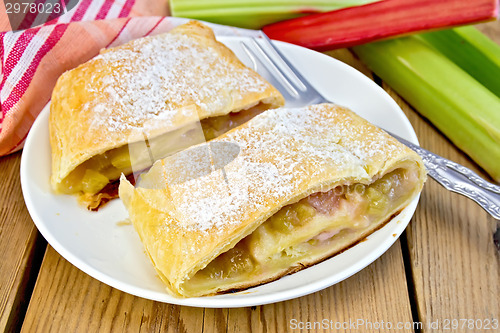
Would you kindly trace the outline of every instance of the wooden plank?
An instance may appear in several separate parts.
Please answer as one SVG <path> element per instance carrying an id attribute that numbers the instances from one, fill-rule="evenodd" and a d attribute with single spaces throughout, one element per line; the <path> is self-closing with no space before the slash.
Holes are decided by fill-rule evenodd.
<path id="1" fill-rule="evenodd" d="M 143 332 L 155 331 L 160 332 L 192 332 L 201 331 L 203 316 L 203 309 L 175 306 L 147 300 L 124 293 L 99 282 L 81 271 L 61 257 L 50 245 L 47 250 L 22 329 L 25 332 L 122 332 L 126 331 Z"/>
<path id="2" fill-rule="evenodd" d="M 500 44 L 500 21 L 496 20 L 496 21 L 476 25 L 476 29 L 477 28 L 491 39 L 497 43 Z"/>
<path id="3" fill-rule="evenodd" d="M 420 322 L 428 323 L 450 319 L 480 319 L 493 318 L 500 319 L 500 307 L 498 302 L 500 273 L 499 257 L 492 240 L 492 236 L 496 222 L 472 201 L 446 190 L 432 180 L 427 181 L 414 220 L 407 230 L 407 240 L 409 248 L 412 275 L 415 287 L 415 294 Z M 423 147 L 466 166 L 480 173 L 476 165 L 422 119 L 417 119 L 417 115 L 410 115 Z M 400 105 L 405 106 L 399 99 Z"/>
<path id="4" fill-rule="evenodd" d="M 46 332 L 119 332 L 123 331 L 166 332 L 246 332 L 284 332 L 290 330 L 295 320 L 298 326 L 302 322 L 320 322 L 324 320 L 342 323 L 357 320 L 364 320 L 367 325 L 376 325 L 381 322 L 412 322 L 411 312 L 407 291 L 404 269 L 401 258 L 401 248 L 398 241 L 389 251 L 367 268 L 343 282 L 319 292 L 289 301 L 254 307 L 227 309 L 209 309 L 185 307 L 150 301 L 124 293 L 99 282 L 84 273 L 65 260 L 49 246 L 41 268 L 40 273 L 25 319 L 22 331 L 27 332 L 41 331 Z"/>
<path id="5" fill-rule="evenodd" d="M 21 154 L 17 153 L 4 157 L 0 157 L 0 187 L 1 191 L 0 210 L 0 332 L 15 330 L 20 324 L 24 315 L 33 281 L 30 281 L 31 272 L 36 274 L 41 260 L 41 255 L 35 252 L 44 252 L 44 242 L 33 223 L 25 206 L 20 186 L 19 171 Z M 28 294 L 26 299 L 26 291 Z"/>
<path id="6" fill-rule="evenodd" d="M 449 326 L 452 332 L 479 331 L 476 326 L 462 326 L 465 319 L 481 320 L 484 325 L 486 319 L 500 319 L 500 305 L 498 298 L 500 291 L 500 266 L 499 255 L 492 241 L 492 236 L 497 222 L 483 211 L 478 205 L 462 196 L 449 192 L 432 180 L 427 181 L 414 219 L 407 230 L 407 240 L 419 319 L 424 323 L 424 331 L 437 331 L 428 328 L 430 324 L 439 324 L 439 331 L 443 331 L 446 320 L 458 320 L 459 327 L 454 330 L 450 321 Z M 383 86 L 403 109 L 415 128 L 422 146 L 440 155 L 462 164 L 487 177 L 466 155 L 462 153 L 430 124 L 416 113 L 396 94 L 388 86 Z M 500 34 L 499 21 L 478 26 L 483 31 L 490 35 L 496 30 L 496 39 Z"/>

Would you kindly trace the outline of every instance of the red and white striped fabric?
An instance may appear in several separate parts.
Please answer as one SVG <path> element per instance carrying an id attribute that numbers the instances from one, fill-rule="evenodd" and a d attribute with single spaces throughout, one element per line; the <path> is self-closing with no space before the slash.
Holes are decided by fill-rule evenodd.
<path id="1" fill-rule="evenodd" d="M 14 152 L 21 149 L 31 126 L 37 116 L 49 100 L 57 78 L 65 71 L 73 68 L 95 56 L 102 48 L 119 45 L 132 39 L 165 32 L 180 24 L 185 23 L 187 19 L 164 17 L 168 12 L 166 1 L 157 2 L 149 0 L 81 0 L 76 6 L 63 15 L 41 26 L 25 30 L 0 32 L 0 59 L 2 67 L 0 79 L 0 156 Z M 212 25 L 217 34 L 226 35 L 254 35 L 258 32 L 221 26 Z M 6 15 L 0 13 L 0 28 L 6 30 L 9 26 Z"/>

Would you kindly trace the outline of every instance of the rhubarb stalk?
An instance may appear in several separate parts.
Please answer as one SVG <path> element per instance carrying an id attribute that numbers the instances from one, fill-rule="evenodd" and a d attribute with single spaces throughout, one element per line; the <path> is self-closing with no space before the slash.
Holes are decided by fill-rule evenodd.
<path id="1" fill-rule="evenodd" d="M 419 37 L 443 54 L 472 76 L 487 88 L 500 97 L 500 46 L 472 26 L 451 29 L 421 34 L 420 33 Z"/>
<path id="2" fill-rule="evenodd" d="M 494 94 L 450 60 L 417 37 L 412 36 L 397 39 L 362 45 L 352 48 L 363 62 L 404 98 L 420 113 L 427 118 L 453 142 L 473 159 L 497 181 L 500 181 L 500 98 Z"/>
<path id="3" fill-rule="evenodd" d="M 184 17 L 222 24 L 253 29 L 259 29 L 264 25 L 308 14 L 329 11 L 373 2 L 379 0 L 216 0 L 212 1 L 202 0 L 170 0 L 170 8 L 173 16 Z"/>
<path id="4" fill-rule="evenodd" d="M 264 27 L 264 31 L 270 38 L 284 41 L 323 51 L 337 48 L 354 46 L 373 41 L 414 32 L 454 26 L 495 19 L 498 13 L 498 0 L 385 0 L 366 5 L 306 16 L 272 24 Z"/>

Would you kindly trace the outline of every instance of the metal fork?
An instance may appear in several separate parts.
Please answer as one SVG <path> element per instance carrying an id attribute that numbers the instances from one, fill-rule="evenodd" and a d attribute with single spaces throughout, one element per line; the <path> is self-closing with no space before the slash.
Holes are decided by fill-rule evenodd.
<path id="1" fill-rule="evenodd" d="M 401 142 L 417 152 L 422 158 L 430 176 L 447 189 L 472 199 L 497 220 L 497 229 L 494 235 L 494 242 L 500 251 L 500 186 L 487 182 L 471 170 L 461 165 L 437 155 L 414 144 L 393 134 L 389 133 Z M 266 35 L 262 33 L 262 38 L 253 38 L 248 41 L 242 41 L 241 45 L 260 73 L 271 79 L 273 83 L 284 96 L 288 104 L 294 106 L 302 106 L 319 103 L 330 102 L 311 85 L 273 43 Z"/>

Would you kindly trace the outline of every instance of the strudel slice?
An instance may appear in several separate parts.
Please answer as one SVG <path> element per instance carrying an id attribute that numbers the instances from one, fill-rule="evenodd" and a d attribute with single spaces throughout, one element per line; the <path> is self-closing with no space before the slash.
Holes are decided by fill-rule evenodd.
<path id="1" fill-rule="evenodd" d="M 227 47 L 217 42 L 211 29 L 193 20 L 165 34 L 138 39 L 118 47 L 104 50 L 97 56 L 86 63 L 65 73 L 59 78 L 52 95 L 50 115 L 50 139 L 52 150 L 52 172 L 51 183 L 54 190 L 59 193 L 80 194 L 83 202 L 91 209 L 97 208 L 102 201 L 109 198 L 110 183 L 119 179 L 121 173 L 127 174 L 149 167 L 155 160 L 191 145 L 209 140 L 246 121 L 266 109 L 282 106 L 285 100 L 276 89 L 255 72 L 243 65 Z"/>
<path id="2" fill-rule="evenodd" d="M 321 104 L 303 108 L 269 110 L 205 145 L 196 146 L 157 162 L 135 187 L 122 177 L 119 190 L 121 198 L 156 270 L 172 294 L 186 297 L 216 294 L 256 286 L 322 261 L 351 246 L 382 226 L 412 201 L 422 189 L 426 174 L 422 161 L 418 155 L 381 130 L 347 109 L 333 104 Z M 234 154 L 233 159 L 219 164 L 209 152 L 216 143 Z"/>

